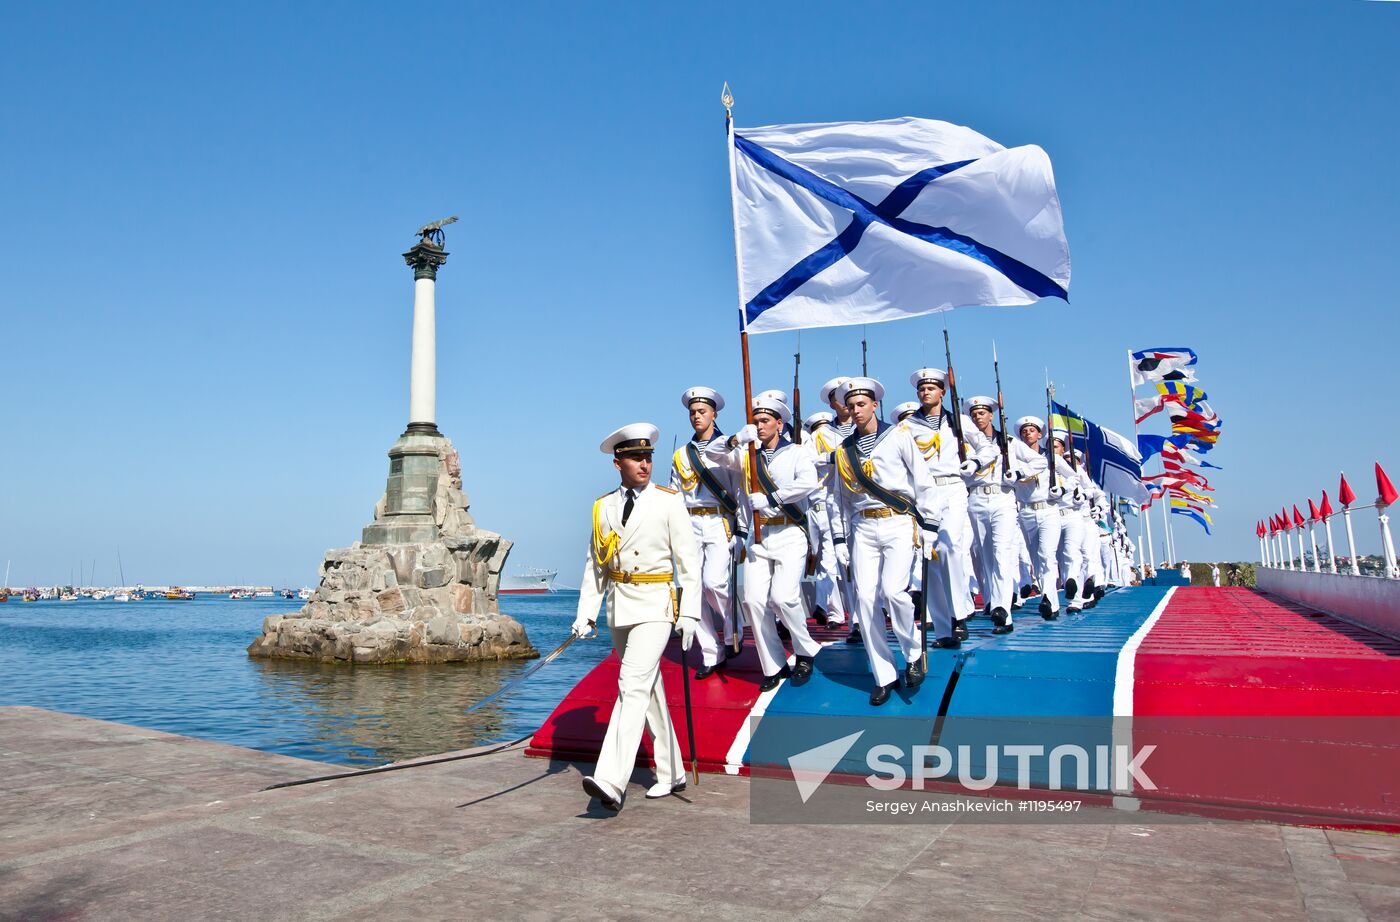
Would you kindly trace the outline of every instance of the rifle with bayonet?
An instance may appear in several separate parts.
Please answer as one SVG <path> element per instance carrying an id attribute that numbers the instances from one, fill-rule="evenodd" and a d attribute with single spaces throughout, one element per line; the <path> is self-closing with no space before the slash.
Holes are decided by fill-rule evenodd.
<path id="1" fill-rule="evenodd" d="M 802 442 L 803 425 L 800 409 L 800 388 L 799 383 L 800 361 L 800 331 L 798 332 L 797 350 L 794 356 L 794 376 L 792 404 L 792 411 L 793 417 L 792 422 L 793 442 L 798 444 Z"/>
<path id="2" fill-rule="evenodd" d="M 999 363 L 996 350 L 995 342 L 993 342 L 994 376 L 997 394 L 996 399 L 997 403 L 999 430 L 999 442 L 1003 463 L 1003 474 L 1010 470 L 1009 447 L 1006 418 L 1004 410 L 1004 403 L 999 375 Z"/>
<path id="3" fill-rule="evenodd" d="M 951 414 L 953 427 L 956 437 L 959 462 L 964 464 L 967 459 L 962 420 L 961 404 L 958 397 L 956 382 L 951 356 L 951 350 L 948 330 L 945 322 L 944 332 L 945 348 L 945 356 L 947 367 L 948 396 L 952 401 L 952 409 Z"/>
<path id="4" fill-rule="evenodd" d="M 1056 457 L 1053 450 L 1053 426 L 1052 422 L 1053 414 L 1052 408 L 1053 404 L 1054 388 L 1053 383 L 1049 382 L 1047 372 L 1047 408 L 1045 440 L 1045 453 L 1050 470 L 1050 484 L 1052 490 L 1058 486 L 1058 477 L 1056 465 Z"/>

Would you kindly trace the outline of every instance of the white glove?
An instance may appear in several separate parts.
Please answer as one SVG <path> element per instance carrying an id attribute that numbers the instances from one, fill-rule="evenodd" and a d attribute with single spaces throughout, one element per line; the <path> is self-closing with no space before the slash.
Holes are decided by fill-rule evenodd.
<path id="1" fill-rule="evenodd" d="M 960 468 L 962 474 L 969 476 L 976 474 L 978 467 L 977 462 L 973 459 L 969 459 L 961 463 Z"/>
<path id="2" fill-rule="evenodd" d="M 732 557 L 740 554 L 747 544 L 748 536 L 743 533 L 737 533 L 730 539 L 729 546 L 729 550 Z"/>
<path id="3" fill-rule="evenodd" d="M 1075 487 L 1072 496 L 1072 498 L 1075 503 L 1079 503 L 1082 499 L 1083 495 L 1079 487 Z"/>
<path id="4" fill-rule="evenodd" d="M 922 544 L 923 556 L 928 559 L 932 559 L 936 551 L 939 532 L 939 528 L 937 524 L 933 523 L 926 523 L 922 531 Z"/>
<path id="5" fill-rule="evenodd" d="M 849 546 L 843 541 L 838 543 L 834 544 L 835 555 L 838 563 L 843 569 L 849 568 L 850 564 L 850 557 Z"/>
<path id="6" fill-rule="evenodd" d="M 1063 486 L 1055 485 L 1049 489 L 1049 495 L 1052 497 L 1057 499 L 1063 496 L 1064 492 Z"/>
<path id="7" fill-rule="evenodd" d="M 681 649 L 686 652 L 691 648 L 694 638 L 698 621 L 692 618 L 682 617 L 678 622 L 675 629 L 675 633 L 679 634 L 681 641 Z"/>
<path id="8" fill-rule="evenodd" d="M 1014 481 L 1018 479 L 1017 473 L 1008 467 L 1003 473 L 1003 478 L 1009 482 Z"/>
<path id="9" fill-rule="evenodd" d="M 740 429 L 734 436 L 736 445 L 743 447 L 754 444 L 758 441 L 758 436 L 756 426 L 752 424 L 747 424 Z"/>
<path id="10" fill-rule="evenodd" d="M 594 621 L 588 618 L 584 615 L 580 614 L 576 618 L 572 626 L 572 635 L 576 638 L 583 638 L 592 632 L 594 628 Z"/>
<path id="11" fill-rule="evenodd" d="M 767 511 L 772 507 L 766 494 L 759 492 L 749 494 L 749 498 L 753 509 L 756 513 Z"/>

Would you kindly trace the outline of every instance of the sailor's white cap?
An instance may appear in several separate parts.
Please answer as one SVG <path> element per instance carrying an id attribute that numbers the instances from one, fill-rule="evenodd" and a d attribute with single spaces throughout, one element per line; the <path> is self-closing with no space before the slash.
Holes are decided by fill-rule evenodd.
<path id="1" fill-rule="evenodd" d="M 820 396 L 823 403 L 830 403 L 834 392 L 838 391 L 840 387 L 851 379 L 847 376 L 839 376 L 831 379 L 824 384 L 820 391 Z"/>
<path id="2" fill-rule="evenodd" d="M 709 403 L 717 412 L 723 409 L 725 404 L 724 398 L 714 389 L 706 387 L 690 387 L 682 393 L 682 405 L 687 409 L 697 400 Z"/>
<path id="3" fill-rule="evenodd" d="M 933 381 L 946 386 L 946 374 L 944 370 L 936 368 L 922 368 L 915 371 L 910 378 L 911 385 L 917 389 L 922 382 L 929 381 Z"/>
<path id="4" fill-rule="evenodd" d="M 767 391 L 753 398 L 753 408 L 754 412 L 763 411 L 776 415 L 786 427 L 791 421 L 791 412 L 784 401 L 773 395 L 782 395 L 781 391 Z"/>
<path id="5" fill-rule="evenodd" d="M 993 411 L 997 409 L 997 403 L 995 399 L 991 397 L 983 395 L 978 395 L 963 400 L 963 413 L 970 413 L 973 408 L 978 407 L 983 407 Z"/>
<path id="6" fill-rule="evenodd" d="M 920 404 L 916 401 L 907 401 L 897 405 L 893 411 L 895 420 L 899 421 L 914 413 L 920 409 Z"/>
<path id="7" fill-rule="evenodd" d="M 835 418 L 834 414 L 828 411 L 819 411 L 808 416 L 804 423 L 804 427 L 809 431 L 821 424 L 829 424 L 834 422 Z"/>
<path id="8" fill-rule="evenodd" d="M 1069 439 L 1067 430 L 1059 428 L 1051 430 L 1048 437 L 1053 440 L 1057 440 L 1067 447 L 1069 443 Z"/>
<path id="9" fill-rule="evenodd" d="M 867 377 L 856 377 L 848 379 L 837 389 L 837 398 L 843 403 L 847 402 L 852 395 L 866 394 L 870 396 L 877 402 L 883 399 L 884 393 L 884 387 L 877 380 Z"/>
<path id="10" fill-rule="evenodd" d="M 1017 420 L 1015 426 L 1018 433 L 1027 425 L 1034 425 L 1043 432 L 1045 428 L 1043 420 L 1036 416 L 1032 415 L 1028 415 L 1022 417 Z"/>
<path id="11" fill-rule="evenodd" d="M 789 403 L 786 392 L 778 389 L 770 389 L 761 392 L 755 395 L 755 399 L 764 398 L 775 400 L 785 405 L 789 405 Z"/>
<path id="12" fill-rule="evenodd" d="M 600 446 L 602 453 L 614 455 L 648 453 L 652 452 L 659 437 L 658 427 L 648 423 L 633 423 L 620 427 L 604 439 Z"/>

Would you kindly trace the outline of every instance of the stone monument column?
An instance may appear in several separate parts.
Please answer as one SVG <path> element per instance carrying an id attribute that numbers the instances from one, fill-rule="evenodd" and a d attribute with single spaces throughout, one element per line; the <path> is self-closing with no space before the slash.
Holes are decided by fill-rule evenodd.
<path id="1" fill-rule="evenodd" d="M 435 279 L 447 257 L 442 228 L 456 217 L 420 227 L 420 241 L 402 257 L 415 274 L 408 427 L 389 450 L 389 473 L 384 494 L 375 507 L 373 520 L 352 547 L 328 550 L 321 566 L 321 584 L 298 614 L 266 618 L 263 633 L 247 650 L 253 656 L 354 663 L 440 662 L 537 657 L 520 623 L 498 611 L 498 583 L 512 542 L 474 524 L 462 483 L 460 459 L 450 440 L 437 429 L 435 410 Z"/>

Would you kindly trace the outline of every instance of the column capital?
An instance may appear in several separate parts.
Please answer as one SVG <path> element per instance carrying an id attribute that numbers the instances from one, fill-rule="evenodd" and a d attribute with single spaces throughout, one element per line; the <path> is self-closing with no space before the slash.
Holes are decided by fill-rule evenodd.
<path id="1" fill-rule="evenodd" d="M 403 254 L 406 264 L 414 269 L 414 278 L 435 280 L 438 268 L 445 263 L 448 252 L 426 238 Z"/>

